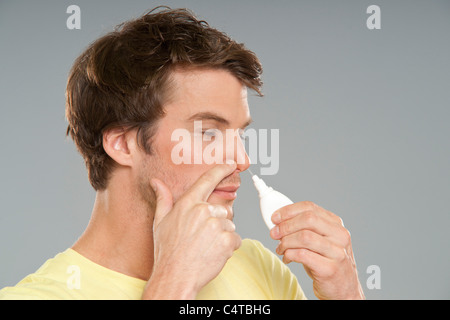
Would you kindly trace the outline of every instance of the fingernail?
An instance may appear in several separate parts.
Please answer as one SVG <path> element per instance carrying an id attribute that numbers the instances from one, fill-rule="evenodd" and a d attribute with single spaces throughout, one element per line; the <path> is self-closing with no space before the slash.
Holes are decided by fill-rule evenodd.
<path id="1" fill-rule="evenodd" d="M 281 220 L 281 215 L 279 211 L 276 211 L 273 213 L 271 218 L 273 223 L 278 224 Z"/>
<path id="2" fill-rule="evenodd" d="M 273 238 L 278 238 L 279 236 L 279 228 L 280 227 L 276 226 L 272 228 L 271 233 Z"/>
<path id="3" fill-rule="evenodd" d="M 281 241 L 277 246 L 275 250 L 277 254 L 280 254 L 279 249 L 279 248 L 281 244 Z"/>

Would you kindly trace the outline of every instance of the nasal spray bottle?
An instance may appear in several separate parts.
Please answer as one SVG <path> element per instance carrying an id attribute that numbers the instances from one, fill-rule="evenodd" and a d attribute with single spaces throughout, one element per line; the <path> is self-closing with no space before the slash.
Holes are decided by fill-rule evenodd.
<path id="1" fill-rule="evenodd" d="M 260 205 L 262 216 L 267 226 L 270 231 L 275 225 L 271 222 L 271 217 L 274 212 L 280 208 L 293 203 L 290 199 L 281 193 L 266 185 L 264 181 L 248 169 L 249 173 L 251 174 L 254 185 L 257 190 L 259 194 L 260 201 Z"/>

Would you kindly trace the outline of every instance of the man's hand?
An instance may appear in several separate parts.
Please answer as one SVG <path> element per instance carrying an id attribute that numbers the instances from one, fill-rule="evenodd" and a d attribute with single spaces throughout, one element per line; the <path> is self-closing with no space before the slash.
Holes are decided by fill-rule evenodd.
<path id="1" fill-rule="evenodd" d="M 235 231 L 235 227 L 232 221 L 227 218 L 227 211 L 225 207 L 218 205 L 212 205 L 206 202 L 209 196 L 218 184 L 236 169 L 236 163 L 215 166 L 200 177 L 188 191 L 174 203 L 171 192 L 162 181 L 153 178 L 152 183 L 155 190 L 157 201 L 153 227 L 154 253 L 154 261 L 152 273 L 143 294 L 143 299 L 194 299 L 200 289 L 217 276 L 233 253 L 241 245 L 241 238 Z"/>
<path id="2" fill-rule="evenodd" d="M 344 226 L 341 218 L 311 202 L 306 201 L 292 204 L 277 210 L 272 216 L 272 221 L 276 225 L 270 232 L 272 239 L 281 240 L 275 252 L 282 255 L 285 263 L 295 262 L 302 263 L 307 273 L 313 280 L 313 287 L 315 295 L 320 299 L 364 299 L 364 295 L 358 279 L 356 267 L 352 249 L 350 234 Z"/>

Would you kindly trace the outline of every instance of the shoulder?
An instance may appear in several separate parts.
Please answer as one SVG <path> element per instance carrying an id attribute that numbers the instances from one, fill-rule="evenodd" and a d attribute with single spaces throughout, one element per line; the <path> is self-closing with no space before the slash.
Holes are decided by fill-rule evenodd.
<path id="1" fill-rule="evenodd" d="M 68 295 L 66 287 L 60 283 L 47 279 L 40 279 L 29 281 L 29 278 L 34 276 L 34 273 L 25 278 L 15 286 L 11 287 L 6 287 L 0 290 L 0 300 L 51 300 L 70 299 L 70 295 Z"/>
<path id="2" fill-rule="evenodd" d="M 68 250 L 67 251 L 57 254 L 54 258 L 49 259 L 35 272 L 28 275 L 14 286 L 6 287 L 0 290 L 0 300 L 8 300 L 59 299 L 70 299 L 71 296 L 67 281 L 68 277 L 67 261 Z"/>
<path id="3" fill-rule="evenodd" d="M 0 290 L 0 300 L 49 300 L 70 299 L 70 295 L 67 289 L 67 284 L 37 272 L 27 276 L 14 286 L 6 287 Z"/>

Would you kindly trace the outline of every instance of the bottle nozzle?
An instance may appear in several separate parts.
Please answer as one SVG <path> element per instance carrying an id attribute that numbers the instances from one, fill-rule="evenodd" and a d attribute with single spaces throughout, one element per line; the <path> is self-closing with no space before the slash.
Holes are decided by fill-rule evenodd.
<path id="1" fill-rule="evenodd" d="M 255 174 L 253 174 L 249 169 L 249 173 L 251 174 L 254 185 L 258 192 L 260 197 L 264 196 L 268 191 L 272 190 L 272 188 L 267 186 L 265 182 Z"/>
<path id="2" fill-rule="evenodd" d="M 261 212 L 264 220 L 268 228 L 271 229 L 275 226 L 271 221 L 271 217 L 274 211 L 286 205 L 293 203 L 289 198 L 277 191 L 276 191 L 271 187 L 267 186 L 263 180 L 256 175 L 252 173 L 249 169 L 247 169 L 251 175 L 254 185 L 258 192 L 260 198 L 260 202 Z"/>

